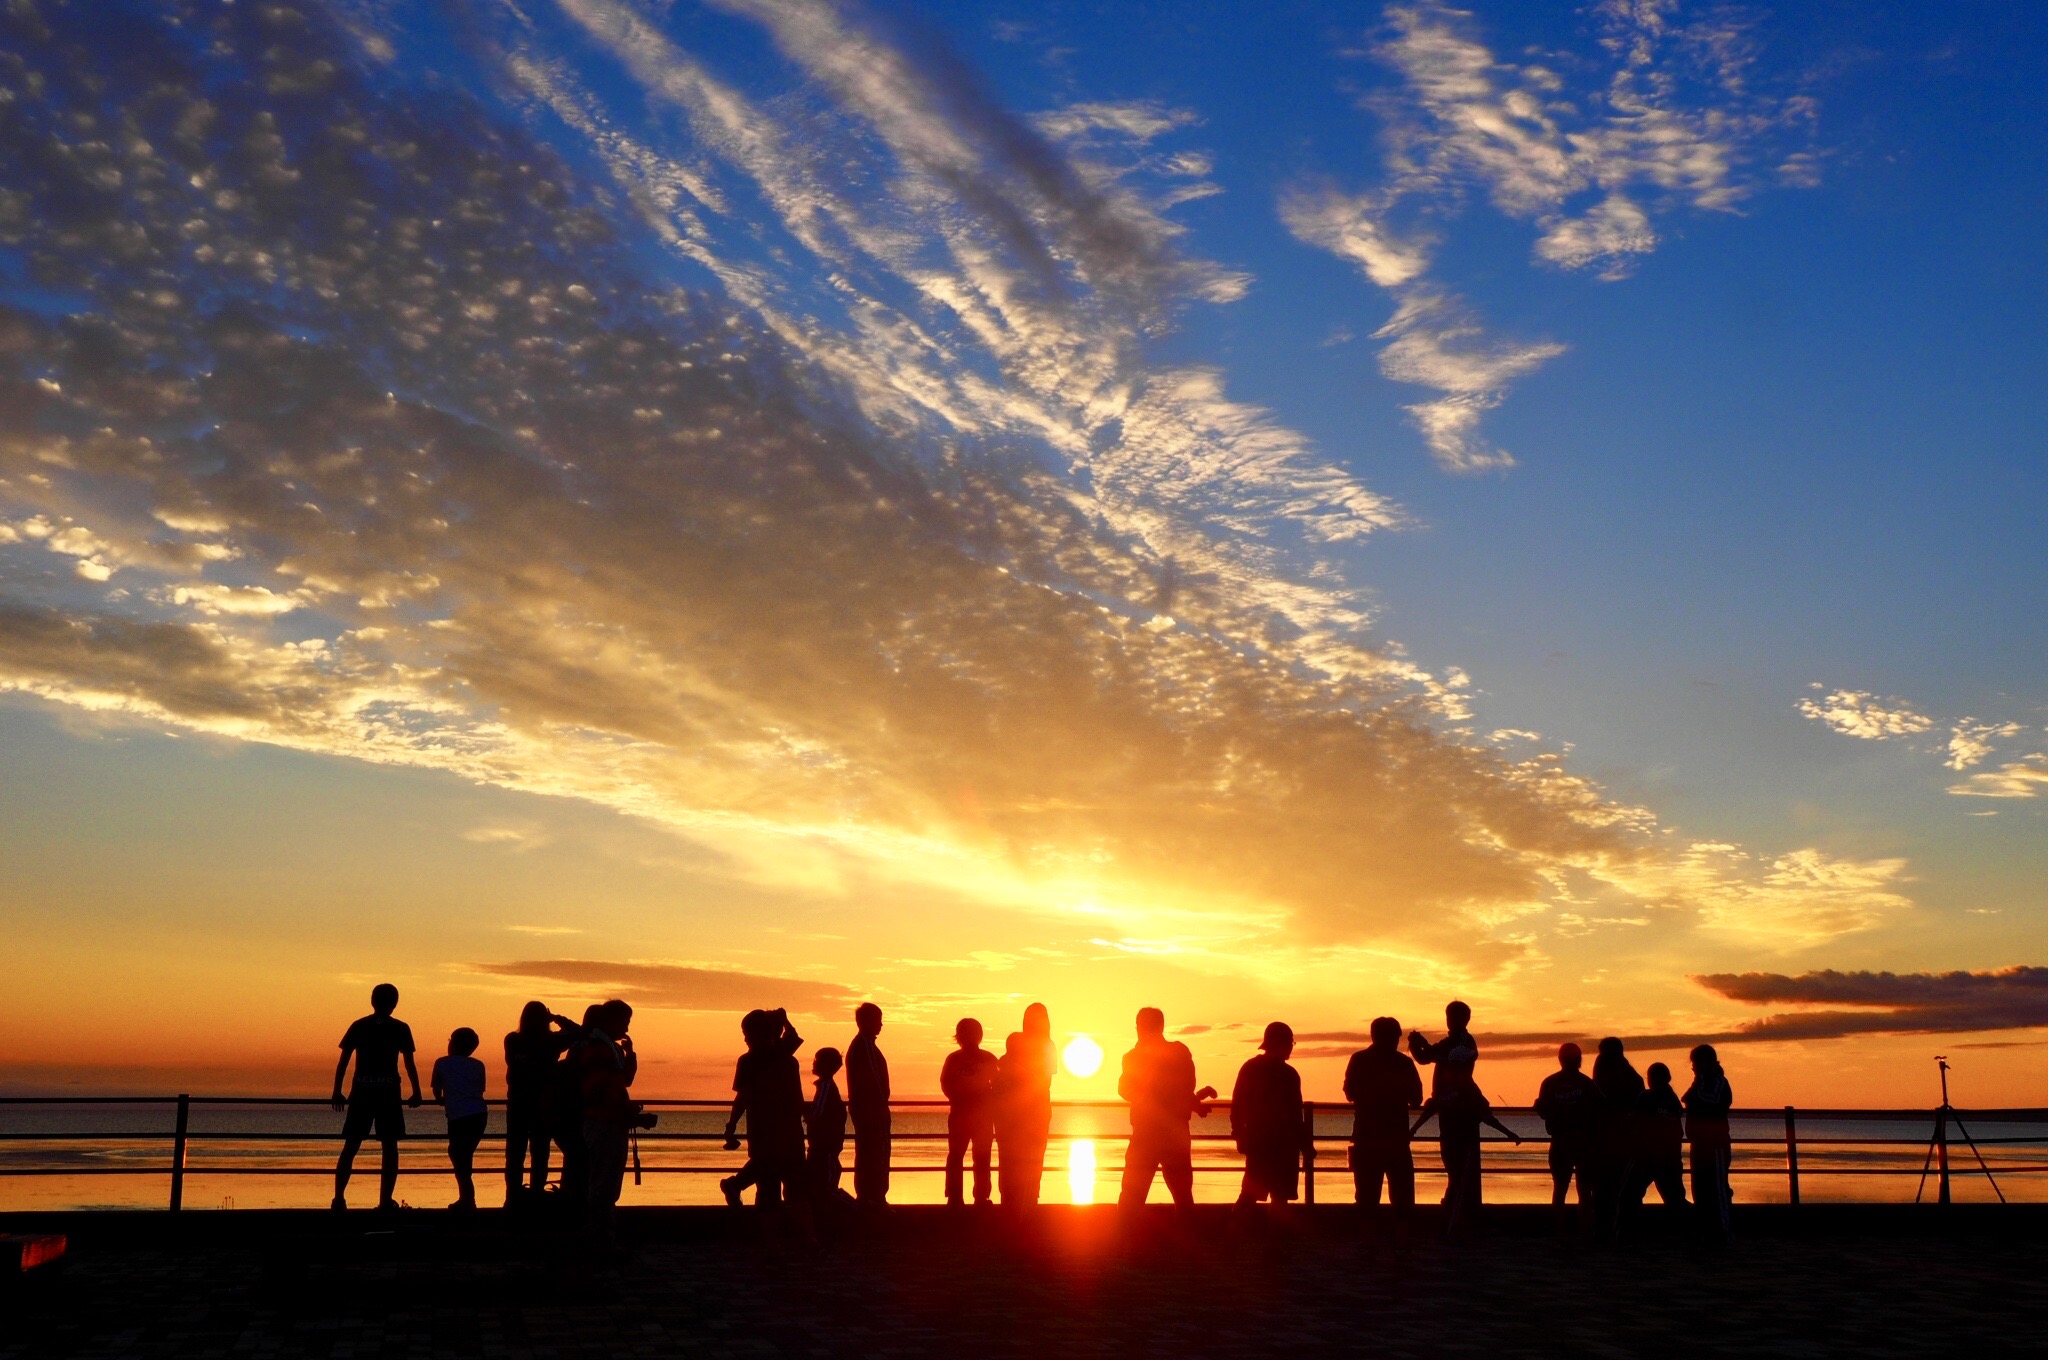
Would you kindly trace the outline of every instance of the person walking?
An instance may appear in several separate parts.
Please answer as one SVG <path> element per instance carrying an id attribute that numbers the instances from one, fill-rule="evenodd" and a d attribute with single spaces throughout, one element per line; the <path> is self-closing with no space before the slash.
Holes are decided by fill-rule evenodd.
<path id="1" fill-rule="evenodd" d="M 1590 1171 L 1602 1097 L 1593 1079 L 1582 1073 L 1583 1055 L 1579 1044 L 1566 1042 L 1558 1050 L 1559 1069 L 1542 1080 L 1534 1106 L 1549 1135 L 1548 1161 L 1553 1187 L 1552 1202 L 1555 1235 L 1561 1238 L 1571 1236 L 1571 1223 L 1566 1206 L 1568 1194 L 1576 1178 L 1580 1226 L 1590 1235 L 1597 1226 L 1597 1194 L 1591 1182 Z"/>
<path id="2" fill-rule="evenodd" d="M 582 1033 L 582 1027 L 552 1012 L 545 1003 L 534 999 L 523 1006 L 517 1028 L 504 1036 L 506 1153 L 505 1161 L 506 1208 L 537 1201 L 547 1183 L 551 1156 L 552 1090 L 557 1062 Z"/>
<path id="3" fill-rule="evenodd" d="M 474 1154 L 484 1134 L 488 1116 L 485 1099 L 486 1073 L 483 1063 L 474 1057 L 481 1040 L 474 1029 L 462 1026 L 451 1033 L 447 1054 L 435 1061 L 428 1082 L 435 1100 L 442 1105 L 446 1122 L 449 1157 L 458 1189 L 458 1199 L 448 1207 L 452 1210 L 473 1211 L 477 1208 L 473 1172 Z"/>
<path id="4" fill-rule="evenodd" d="M 889 1190 L 892 1150 L 891 1091 L 888 1064 L 876 1041 L 883 1026 L 883 1011 L 872 1002 L 864 1002 L 853 1012 L 858 1032 L 846 1051 L 847 1098 L 854 1131 L 855 1154 L 854 1173 L 855 1197 L 860 1204 L 872 1209 L 885 1208 Z"/>
<path id="5" fill-rule="evenodd" d="M 1729 1119 L 1733 1101 L 1732 1090 L 1713 1045 L 1701 1044 L 1690 1051 L 1694 1079 L 1682 1100 L 1685 1111 L 1685 1132 L 1690 1145 L 1692 1188 L 1696 1222 L 1702 1237 L 1714 1242 L 1727 1242 L 1731 1232 L 1732 1187 L 1730 1181 L 1732 1146 Z"/>
<path id="6" fill-rule="evenodd" d="M 1314 1154 L 1304 1123 L 1301 1078 L 1289 1061 L 1296 1041 L 1290 1026 L 1275 1020 L 1264 1029 L 1259 1053 L 1242 1065 L 1233 1088 L 1230 1107 L 1231 1133 L 1237 1147 L 1246 1160 L 1237 1205 L 1249 1208 L 1266 1199 L 1279 1206 L 1298 1197 L 1301 1156 Z"/>
<path id="7" fill-rule="evenodd" d="M 756 1206 L 768 1206 L 801 1199 L 805 1159 L 801 1073 L 795 1054 L 803 1042 L 783 1010 L 750 1012 L 741 1025 L 747 1047 L 736 1064 L 733 1086 L 735 1094 L 724 1131 L 727 1148 L 738 1148 L 736 1129 L 743 1116 L 747 1125 L 747 1161 L 740 1173 L 719 1183 L 729 1204 L 737 1206 L 742 1188 L 757 1184 Z"/>
<path id="8" fill-rule="evenodd" d="M 332 1108 L 345 1113 L 342 1147 L 335 1171 L 335 1191 L 330 1208 L 343 1211 L 353 1163 L 363 1140 L 374 1131 L 382 1146 L 379 1210 L 396 1210 L 395 1187 L 399 1166 L 399 1141 L 406 1134 L 397 1068 L 401 1057 L 412 1090 L 407 1103 L 416 1108 L 424 1102 L 414 1057 L 414 1042 L 408 1024 L 393 1017 L 400 991 L 391 983 L 380 983 L 371 990 L 372 1013 L 353 1022 L 342 1037 L 331 1097 Z M 345 1101 L 342 1092 L 343 1081 L 353 1057 L 356 1069 Z"/>
<path id="9" fill-rule="evenodd" d="M 1342 1090 L 1355 1111 L 1350 1156 L 1356 1202 L 1368 1224 L 1377 1215 L 1383 1180 L 1397 1240 L 1405 1241 L 1415 1197 L 1415 1174 L 1410 1143 L 1409 1111 L 1421 1107 L 1423 1091 L 1416 1063 L 1400 1050 L 1401 1027 L 1396 1017 L 1377 1017 L 1370 1026 L 1370 1046 L 1353 1054 L 1347 1065 Z"/>
<path id="10" fill-rule="evenodd" d="M 965 1205 L 965 1164 L 971 1151 L 973 1164 L 973 1202 L 978 1206 L 991 1203 L 991 1151 L 995 1133 L 995 1090 L 1000 1061 L 981 1046 L 985 1031 L 979 1021 L 970 1017 L 959 1020 L 955 1032 L 956 1050 L 945 1059 L 940 1076 L 941 1090 L 950 1103 L 947 1128 L 948 1142 L 944 1187 L 945 1203 L 955 1208 Z"/>
<path id="11" fill-rule="evenodd" d="M 998 1183 L 1002 1204 L 1030 1207 L 1039 1203 L 1051 1115 L 1051 1084 L 1058 1056 L 1050 1034 L 1049 1014 L 1043 1004 L 1034 1002 L 1024 1011 L 1023 1029 L 1008 1036 L 997 1074 L 995 1131 Z"/>
<path id="12" fill-rule="evenodd" d="M 1206 1117 L 1216 1093 L 1213 1087 L 1196 1088 L 1196 1067 L 1186 1044 L 1165 1039 L 1163 1012 L 1150 1006 L 1136 1012 L 1136 1045 L 1123 1056 L 1118 1093 L 1128 1103 L 1131 1129 L 1118 1203 L 1128 1210 L 1145 1204 L 1155 1173 L 1163 1179 L 1177 1208 L 1192 1209 L 1192 1146 L 1188 1120 L 1191 1116 Z"/>

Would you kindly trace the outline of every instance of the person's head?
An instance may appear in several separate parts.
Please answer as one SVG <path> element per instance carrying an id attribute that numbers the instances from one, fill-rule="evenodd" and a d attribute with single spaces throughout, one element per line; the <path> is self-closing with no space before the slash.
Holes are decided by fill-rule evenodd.
<path id="1" fill-rule="evenodd" d="M 1135 1018 L 1135 1027 L 1137 1035 L 1142 1039 L 1163 1037 L 1165 1025 L 1163 1013 L 1158 1007 L 1144 1007 L 1137 1012 Z"/>
<path id="2" fill-rule="evenodd" d="M 1601 1039 L 1598 1044 L 1598 1051 L 1600 1058 L 1608 1060 L 1618 1060 L 1624 1058 L 1625 1048 L 1622 1038 L 1609 1036 Z"/>
<path id="3" fill-rule="evenodd" d="M 964 1050 L 978 1049 L 983 1041 L 984 1031 L 981 1022 L 971 1017 L 960 1019 L 956 1024 L 955 1037 L 957 1045 Z"/>
<path id="4" fill-rule="evenodd" d="M 1700 1076 L 1717 1075 L 1722 1071 L 1717 1052 L 1711 1044 L 1700 1044 L 1690 1051 L 1690 1060 L 1693 1071 Z"/>
<path id="5" fill-rule="evenodd" d="M 586 1007 L 582 1017 L 581 1024 L 584 1029 L 597 1027 L 602 1003 L 594 1003 Z"/>
<path id="6" fill-rule="evenodd" d="M 883 1014 L 881 1008 L 872 1002 L 864 1002 L 855 1008 L 854 1015 L 858 1034 L 871 1036 L 878 1034 L 883 1026 Z"/>
<path id="7" fill-rule="evenodd" d="M 1672 1074 L 1667 1064 L 1660 1062 L 1651 1063 L 1647 1070 L 1647 1078 L 1649 1086 L 1654 1089 L 1660 1089 L 1670 1087 L 1672 1080 Z"/>
<path id="8" fill-rule="evenodd" d="M 394 1011 L 399 999 L 399 992 L 395 985 L 388 983 L 381 983 L 373 987 L 371 994 L 371 1005 L 374 1013 L 381 1016 L 388 1016 Z"/>
<path id="9" fill-rule="evenodd" d="M 614 1040 L 624 1038 L 628 1033 L 633 1012 L 629 1003 L 619 999 L 613 999 L 601 1004 L 597 1009 L 598 1013 L 596 1023 L 601 1030 Z"/>
<path id="10" fill-rule="evenodd" d="M 467 1057 L 475 1053 L 480 1045 L 480 1038 L 474 1029 L 467 1027 L 460 1027 L 451 1032 L 448 1048 L 449 1056 Z"/>
<path id="11" fill-rule="evenodd" d="M 830 1047 L 824 1047 L 817 1050 L 813 1057 L 812 1072 L 819 1079 L 829 1079 L 843 1067 L 843 1059 L 838 1049 Z"/>
<path id="12" fill-rule="evenodd" d="M 1260 1045 L 1262 1050 L 1273 1057 L 1284 1061 L 1291 1055 L 1295 1042 L 1294 1034 L 1290 1026 L 1284 1022 L 1274 1021 L 1266 1025 Z"/>
<path id="13" fill-rule="evenodd" d="M 1574 1042 L 1565 1042 L 1560 1045 L 1558 1052 L 1558 1062 L 1561 1070 L 1575 1072 L 1579 1071 L 1582 1066 L 1583 1056 L 1581 1046 Z"/>
<path id="14" fill-rule="evenodd" d="M 1026 1007 L 1023 1016 L 1022 1026 L 1024 1034 L 1037 1038 L 1050 1038 L 1050 1026 L 1049 1013 L 1044 1003 L 1034 1002 Z"/>
<path id="15" fill-rule="evenodd" d="M 1454 1000 L 1446 1006 L 1445 1015 L 1448 1028 L 1455 1032 L 1464 1031 L 1469 1025 L 1472 1013 L 1470 1006 L 1460 1000 Z"/>
<path id="16" fill-rule="evenodd" d="M 767 1011 L 756 1009 L 744 1014 L 740 1023 L 744 1040 L 751 1046 L 758 1045 L 773 1037 L 769 1030 L 769 1017 Z"/>
<path id="17" fill-rule="evenodd" d="M 1030 1052 L 1032 1037 L 1021 1030 L 1008 1034 L 1005 1043 L 1005 1056 L 1022 1057 Z"/>
<path id="18" fill-rule="evenodd" d="M 544 1002 L 539 1000 L 532 1000 L 525 1004 L 521 1011 L 518 1026 L 520 1032 L 529 1036 L 545 1034 L 549 1029 L 552 1016 L 551 1008 Z"/>
<path id="19" fill-rule="evenodd" d="M 1372 1020 L 1370 1028 L 1372 1046 L 1384 1048 L 1398 1045 L 1403 1030 L 1397 1017 L 1383 1016 Z"/>

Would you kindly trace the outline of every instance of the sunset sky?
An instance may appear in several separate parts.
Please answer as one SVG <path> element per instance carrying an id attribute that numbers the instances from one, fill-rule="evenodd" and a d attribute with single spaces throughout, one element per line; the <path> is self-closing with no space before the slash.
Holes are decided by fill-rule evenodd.
<path id="1" fill-rule="evenodd" d="M 193 4 L 33 0 L 0 14 L 0 901 L 8 964 L 0 1084 L 16 1090 L 323 1090 L 339 1034 L 387 979 L 429 1054 L 456 1024 L 502 1034 L 524 1001 L 632 1000 L 650 1095 L 720 1095 L 748 1006 L 788 1004 L 812 1044 L 846 1042 L 854 1001 L 879 1001 L 900 1091 L 930 1092 L 955 1018 L 979 1015 L 1000 1042 L 1029 1000 L 1117 1052 L 1139 1005 L 1158 1004 L 1220 1087 L 1271 1018 L 1294 1024 L 1310 1096 L 1326 1097 L 1372 1016 L 1437 1030 L 1451 996 L 1473 1004 L 1495 1101 L 1525 1103 L 1560 1038 L 1639 1037 L 1639 1064 L 1714 1037 L 1743 1103 L 1933 1104 L 1935 1053 L 1952 1057 L 1959 1105 L 2048 1104 L 2048 84 L 2048 7 L 1987 3 L 1415 5 L 578 0 Z"/>

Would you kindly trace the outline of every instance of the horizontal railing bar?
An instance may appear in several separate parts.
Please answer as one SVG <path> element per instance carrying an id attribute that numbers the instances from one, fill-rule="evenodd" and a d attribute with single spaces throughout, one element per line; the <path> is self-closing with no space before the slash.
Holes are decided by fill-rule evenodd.
<path id="1" fill-rule="evenodd" d="M 198 1167 L 186 1166 L 187 1176 L 333 1176 L 332 1165 L 283 1167 Z M 15 1169 L 2 1174 L 29 1176 L 59 1176 L 166 1175 L 171 1168 L 167 1165 L 143 1167 L 32 1167 Z M 1918 1168 L 1881 1168 L 1802 1170 L 1802 1176 L 1921 1176 Z M 734 1166 L 677 1167 L 650 1165 L 641 1168 L 643 1174 L 732 1174 Z M 1547 1177 L 1550 1173 L 1546 1166 L 1486 1166 L 1487 1176 Z M 1998 1175 L 2048 1173 L 2048 1163 L 1996 1167 Z M 1783 1167 L 1738 1168 L 1730 1168 L 1730 1175 L 1783 1177 Z M 923 1165 L 892 1165 L 892 1173 L 940 1173 L 946 1169 L 942 1164 Z M 1235 1164 L 1194 1166 L 1194 1174 L 1239 1174 L 1243 1168 Z M 451 1174 L 445 1165 L 423 1167 L 400 1167 L 400 1174 Z M 1440 1177 L 1445 1174 L 1441 1168 L 1416 1167 L 1418 1177 Z M 476 1175 L 489 1179 L 496 1171 L 480 1168 Z M 376 1166 L 360 1169 L 363 1176 L 378 1174 Z M 1065 1168 L 1047 1167 L 1047 1173 L 1055 1176 Z M 1981 1176 L 1982 1171 L 1971 1167 L 1969 1178 Z M 1098 1168 L 1103 1171 L 1119 1171 L 1114 1165 Z"/>

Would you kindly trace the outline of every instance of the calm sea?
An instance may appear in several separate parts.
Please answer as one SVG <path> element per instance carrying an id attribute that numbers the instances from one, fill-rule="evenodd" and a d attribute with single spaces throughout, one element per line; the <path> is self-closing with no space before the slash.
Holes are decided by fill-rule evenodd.
<path id="1" fill-rule="evenodd" d="M 0 1210 L 162 1207 L 167 1204 L 174 1106 L 167 1104 L 0 1105 Z M 324 1105 L 196 1104 L 191 1108 L 184 1200 L 186 1208 L 320 1207 L 327 1203 L 341 1119 Z M 1805 1201 L 1911 1202 L 1933 1128 L 1931 1116 L 1910 1120 L 1823 1120 L 1799 1119 L 1801 1190 Z M 657 1107 L 662 1123 L 639 1140 L 640 1181 L 628 1177 L 624 1203 L 716 1204 L 719 1181 L 744 1159 L 720 1148 L 721 1109 Z M 1046 1203 L 1104 1202 L 1115 1198 L 1127 1125 L 1120 1106 L 1078 1106 L 1057 1109 L 1043 1192 Z M 2048 1123 L 1993 1122 L 1986 1118 L 1969 1124 L 1981 1154 L 2010 1200 L 2048 1200 Z M 896 1112 L 894 1201 L 925 1204 L 942 1198 L 944 1110 L 913 1108 Z M 1735 1184 L 1738 1202 L 1783 1202 L 1789 1195 L 1782 1115 L 1736 1122 L 1737 1151 Z M 454 1198 L 438 1108 L 409 1109 L 399 1196 L 414 1206 L 437 1207 Z M 1545 1202 L 1549 1194 L 1544 1145 L 1487 1142 L 1487 1198 L 1497 1202 Z M 1223 1202 L 1235 1197 L 1241 1163 L 1227 1137 L 1226 1111 L 1196 1122 L 1197 1199 Z M 1353 1198 L 1341 1140 L 1320 1145 L 1316 1182 L 1317 1202 L 1346 1203 Z M 1991 1200 L 1995 1196 L 1973 1153 L 1952 1129 L 1951 1163 L 1957 1200 Z M 478 1154 L 480 1201 L 496 1205 L 502 1193 L 502 1143 L 487 1141 Z M 1443 1186 L 1433 1141 L 1416 1144 L 1420 1199 L 1437 1199 Z M 372 1144 L 359 1159 L 351 1201 L 366 1206 L 375 1199 L 376 1148 Z M 1340 1140 L 1348 1127 L 1348 1111 L 1320 1111 L 1317 1134 Z M 1540 1120 L 1510 1111 L 1504 1119 L 1520 1133 L 1541 1137 Z M 490 1136 L 501 1135 L 501 1111 L 492 1111 Z"/>

